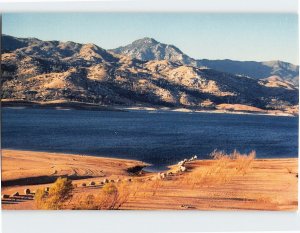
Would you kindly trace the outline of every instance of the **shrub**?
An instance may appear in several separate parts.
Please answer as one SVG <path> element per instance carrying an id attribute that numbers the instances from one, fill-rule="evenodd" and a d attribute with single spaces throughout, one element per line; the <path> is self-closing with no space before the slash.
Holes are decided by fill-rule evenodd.
<path id="1" fill-rule="evenodd" d="M 228 156 L 224 151 L 220 151 L 216 149 L 214 151 L 209 154 L 211 155 L 209 155 L 212 159 L 217 160 L 224 158 L 228 158 Z"/>
<path id="2" fill-rule="evenodd" d="M 103 186 L 102 191 L 105 195 L 106 194 L 111 195 L 117 193 L 118 191 L 117 187 L 113 184 L 111 183 L 107 183 Z"/>
<path id="3" fill-rule="evenodd" d="M 38 209 L 44 209 L 45 199 L 46 201 L 47 194 L 44 189 L 39 188 L 39 189 L 36 190 L 34 198 L 35 204 Z"/>
<path id="4" fill-rule="evenodd" d="M 72 197 L 72 189 L 73 191 L 72 181 L 71 181 L 66 178 L 58 178 L 54 184 L 50 187 L 49 192 L 49 193 L 45 192 L 44 190 L 38 189 L 37 192 L 35 196 L 35 201 L 37 208 L 42 209 L 51 209 L 55 210 L 62 209 L 64 204 L 68 200 Z"/>
<path id="5" fill-rule="evenodd" d="M 223 151 L 214 150 L 210 155 L 211 158 L 215 160 L 209 166 L 205 166 L 197 168 L 189 174 L 181 179 L 180 182 L 187 184 L 191 184 L 192 188 L 207 186 L 213 186 L 222 184 L 231 181 L 235 176 L 240 175 L 245 175 L 248 170 L 251 166 L 252 161 L 256 158 L 256 152 L 252 151 L 248 154 L 242 154 L 235 150 L 231 153 L 227 154 Z"/>
<path id="6" fill-rule="evenodd" d="M 210 157 L 215 160 L 228 159 L 234 160 L 243 159 L 247 159 L 252 160 L 256 157 L 256 153 L 253 149 L 249 154 L 242 154 L 236 150 L 229 154 L 227 154 L 223 151 L 220 151 L 216 149 L 214 151 L 210 153 Z"/>
<path id="7" fill-rule="evenodd" d="M 96 199 L 94 195 L 90 194 L 89 195 L 82 197 L 77 204 L 78 204 L 78 207 L 76 209 L 92 210 L 96 210 L 99 208 L 96 205 Z"/>
<path id="8" fill-rule="evenodd" d="M 130 195 L 134 195 L 136 191 L 135 186 L 135 185 L 122 184 L 118 185 L 118 186 L 112 183 L 106 183 L 103 187 L 100 192 L 95 195 L 83 195 L 79 197 L 79 200 L 74 200 L 74 209 L 103 210 L 107 210 L 120 209 L 121 206 L 125 203 L 126 203 Z"/>

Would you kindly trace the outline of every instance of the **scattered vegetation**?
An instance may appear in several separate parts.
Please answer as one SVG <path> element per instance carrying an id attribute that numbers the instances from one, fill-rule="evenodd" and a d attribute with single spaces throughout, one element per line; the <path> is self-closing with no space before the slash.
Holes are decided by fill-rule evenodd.
<path id="1" fill-rule="evenodd" d="M 50 187 L 49 191 L 47 191 L 43 189 L 39 189 L 36 191 L 35 198 L 35 202 L 38 209 L 42 209 L 53 210 L 63 209 L 64 203 L 65 205 L 67 201 L 71 199 L 72 195 L 73 186 L 72 185 L 72 181 L 67 179 L 68 178 L 58 178 L 54 184 Z"/>
<path id="2" fill-rule="evenodd" d="M 192 189 L 200 187 L 206 187 L 219 185 L 230 181 L 234 177 L 238 175 L 245 175 L 247 171 L 251 168 L 251 163 L 255 158 L 256 152 L 252 151 L 248 154 L 242 154 L 235 150 L 232 153 L 228 154 L 222 151 L 214 150 L 210 155 L 214 161 L 207 161 L 208 165 L 199 167 L 187 173 L 172 177 L 172 182 L 167 181 L 171 179 L 149 179 L 145 182 L 140 179 L 135 179 L 131 182 L 124 181 L 122 182 L 114 182 L 105 183 L 102 188 L 92 194 L 77 194 L 71 199 L 73 187 L 71 182 L 65 178 L 60 178 L 50 187 L 49 192 L 41 189 L 37 190 L 35 197 L 36 206 L 40 209 L 62 209 L 66 208 L 90 210 L 116 210 L 121 208 L 130 200 L 141 197 L 151 197 L 161 195 L 161 190 L 172 186 L 191 185 Z"/>
<path id="3" fill-rule="evenodd" d="M 123 183 L 117 185 L 113 183 L 106 183 L 103 187 L 98 193 L 94 195 L 90 194 L 81 196 L 74 201 L 74 209 L 100 210 L 113 210 L 120 209 L 121 206 L 128 201 L 129 196 L 134 195 L 137 191 L 137 187 L 135 184 Z"/>
<path id="4" fill-rule="evenodd" d="M 256 156 L 256 152 L 253 150 L 248 154 L 242 154 L 236 150 L 229 154 L 227 154 L 223 151 L 217 150 L 215 149 L 210 155 L 211 158 L 215 160 L 228 159 L 235 160 L 244 159 L 244 158 L 253 160 Z"/>
<path id="5" fill-rule="evenodd" d="M 34 201 L 35 199 L 35 204 L 38 209 L 45 209 L 45 203 L 47 196 L 47 194 L 45 190 L 43 189 L 37 189 L 35 194 Z"/>
<path id="6" fill-rule="evenodd" d="M 168 179 L 162 180 L 161 179 L 147 180 L 147 182 L 143 182 L 136 180 L 132 182 L 110 183 L 105 184 L 98 194 L 94 195 L 81 195 L 78 200 L 75 201 L 75 209 L 87 209 L 104 210 L 120 209 L 124 204 L 128 202 L 129 198 L 132 200 L 139 197 L 153 196 L 157 196 L 161 194 L 161 190 L 175 185 L 179 187 L 184 184 L 190 184 L 192 188 L 217 185 L 228 182 L 236 175 L 244 175 L 250 167 L 251 163 L 254 159 L 256 155 L 255 151 L 252 151 L 248 154 L 242 154 L 235 150 L 232 153 L 228 154 L 222 151 L 215 150 L 211 153 L 211 157 L 215 160 L 212 164 L 206 167 L 200 167 L 183 176 L 179 176 L 172 179 L 172 182 L 168 182 Z"/>
<path id="7" fill-rule="evenodd" d="M 256 152 L 252 151 L 248 154 L 242 154 L 235 150 L 231 153 L 227 154 L 223 151 L 214 150 L 209 156 L 215 161 L 210 166 L 200 167 L 191 172 L 189 175 L 185 176 L 180 181 L 191 185 L 193 188 L 201 186 L 212 186 L 228 182 L 236 175 L 245 175 L 247 171 L 250 167 L 251 163 L 256 157 Z"/>

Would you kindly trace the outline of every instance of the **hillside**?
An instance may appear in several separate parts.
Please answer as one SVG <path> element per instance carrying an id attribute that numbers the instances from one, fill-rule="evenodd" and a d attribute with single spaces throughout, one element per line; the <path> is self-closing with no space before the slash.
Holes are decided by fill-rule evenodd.
<path id="1" fill-rule="evenodd" d="M 146 37 L 135 41 L 131 44 L 124 46 L 119 47 L 115 49 L 110 50 L 111 52 L 119 54 L 124 54 L 136 59 L 145 60 L 167 60 L 173 62 L 180 62 L 187 65 L 196 65 L 196 61 L 185 54 L 179 49 L 173 45 L 164 44 L 159 42 L 152 38 Z"/>
<path id="2" fill-rule="evenodd" d="M 126 54 L 133 58 L 144 60 L 168 60 L 174 62 L 180 62 L 184 64 L 200 67 L 205 67 L 223 72 L 246 76 L 257 79 L 263 79 L 272 76 L 278 76 L 284 80 L 292 83 L 298 85 L 299 79 L 298 66 L 282 61 L 269 61 L 265 62 L 247 61 L 236 61 L 227 59 L 223 60 L 194 59 L 185 54 L 175 46 L 161 43 L 151 38 L 146 37 L 135 41 L 128 45 L 111 50 L 113 52 L 119 54 Z"/>
<path id="3" fill-rule="evenodd" d="M 197 63 L 198 66 L 203 66 L 208 67 L 212 69 L 216 69 L 220 71 L 226 72 L 248 76 L 257 79 L 265 79 L 274 76 L 278 76 L 281 80 L 292 83 L 294 85 L 298 86 L 299 82 L 299 66 L 294 65 L 286 62 L 280 61 L 269 61 L 265 62 L 247 61 L 236 61 L 225 59 L 227 60 L 210 60 L 205 59 L 201 60 L 198 60 Z"/>
<path id="4" fill-rule="evenodd" d="M 171 46 L 162 47 L 162 51 L 159 55 L 155 54 L 134 58 L 129 54 L 117 54 L 99 47 L 93 44 L 81 44 L 73 42 L 45 41 L 34 38 L 17 38 L 4 35 L 2 51 L 2 86 L 1 99 L 8 99 L 34 101 L 51 101 L 55 100 L 76 101 L 103 105 L 144 106 L 156 106 L 179 107 L 198 109 L 215 109 L 218 104 L 242 104 L 264 109 L 277 109 L 284 110 L 298 104 L 298 88 L 292 83 L 281 78 L 260 80 L 240 75 L 236 75 L 207 68 L 189 64 L 189 58 L 181 54 L 181 50 Z M 157 43 L 148 38 L 150 44 Z M 164 60 L 156 59 L 157 55 Z M 144 43 L 140 41 L 135 43 Z"/>

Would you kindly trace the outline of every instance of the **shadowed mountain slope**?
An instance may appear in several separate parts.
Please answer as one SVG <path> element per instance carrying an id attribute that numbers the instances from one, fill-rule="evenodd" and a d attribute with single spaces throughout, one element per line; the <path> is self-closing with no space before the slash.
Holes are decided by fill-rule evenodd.
<path id="1" fill-rule="evenodd" d="M 124 48 L 111 52 L 92 44 L 81 44 L 72 42 L 44 41 L 33 38 L 17 38 L 4 35 L 2 50 L 2 87 L 1 98 L 34 101 L 51 101 L 55 100 L 76 101 L 106 105 L 116 105 L 133 106 L 137 105 L 152 106 L 181 107 L 199 109 L 207 108 L 212 109 L 221 104 L 241 104 L 266 109 L 285 109 L 298 104 L 298 89 L 292 82 L 288 82 L 280 77 L 261 80 L 240 75 L 236 75 L 202 67 L 191 65 L 195 60 L 189 58 L 174 46 L 161 45 L 157 41 L 148 38 L 134 42 L 137 45 L 142 44 L 147 52 L 155 43 L 159 52 L 150 52 L 146 54 L 134 55 L 123 52 Z"/>
<path id="2" fill-rule="evenodd" d="M 175 62 L 180 62 L 184 64 L 200 67 L 205 67 L 229 73 L 247 76 L 258 79 L 267 78 L 274 75 L 278 76 L 284 80 L 291 82 L 298 85 L 299 73 L 298 74 L 299 67 L 289 63 L 281 61 L 271 61 L 263 62 L 247 61 L 219 60 L 213 60 L 203 59 L 197 60 L 190 57 L 173 45 L 163 44 L 151 38 L 146 37 L 135 41 L 128 45 L 111 50 L 113 53 L 128 55 L 133 58 L 144 60 L 167 60 Z"/>

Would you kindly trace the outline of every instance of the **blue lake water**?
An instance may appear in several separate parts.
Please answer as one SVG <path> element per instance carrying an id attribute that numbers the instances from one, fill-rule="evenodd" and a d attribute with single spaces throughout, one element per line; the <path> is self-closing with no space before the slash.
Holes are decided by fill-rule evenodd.
<path id="1" fill-rule="evenodd" d="M 256 150 L 258 158 L 298 157 L 298 117 L 277 117 L 257 115 L 242 115 L 198 113 L 164 112 L 155 112 L 139 111 L 125 112 L 37 109 L 22 109 L 2 108 L 2 148 L 71 153 L 122 158 L 137 159 L 153 164 L 152 169 L 159 170 L 184 158 L 194 155 L 204 159 L 209 158 L 209 153 L 216 149 L 224 150 L 230 152 L 235 149 L 243 153 Z"/>

